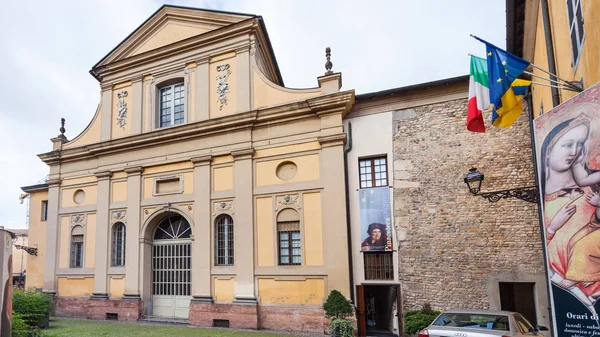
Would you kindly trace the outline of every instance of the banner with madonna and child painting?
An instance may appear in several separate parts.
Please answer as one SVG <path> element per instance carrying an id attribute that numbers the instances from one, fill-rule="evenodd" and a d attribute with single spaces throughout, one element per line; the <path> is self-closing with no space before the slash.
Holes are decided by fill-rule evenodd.
<path id="1" fill-rule="evenodd" d="M 553 313 L 555 337 L 580 337 L 600 335 L 600 300 L 600 221 L 600 84 L 597 84 L 534 120 L 534 126 L 538 172 L 538 185 L 540 189 L 542 204 L 544 238 Z"/>
<path id="2" fill-rule="evenodd" d="M 390 195 L 390 188 L 387 186 L 383 187 L 359 189 L 359 198 L 360 224 L 361 234 L 361 251 L 392 251 L 392 237 L 391 218 Z"/>

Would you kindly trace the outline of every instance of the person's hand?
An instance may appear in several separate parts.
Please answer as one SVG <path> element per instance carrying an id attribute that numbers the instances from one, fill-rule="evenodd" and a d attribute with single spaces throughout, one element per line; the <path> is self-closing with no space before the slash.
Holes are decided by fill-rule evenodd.
<path id="1" fill-rule="evenodd" d="M 593 192 L 586 195 L 586 199 L 588 203 L 596 207 L 600 207 L 600 194 L 597 192 Z"/>
<path id="2" fill-rule="evenodd" d="M 581 197 L 584 194 L 579 194 L 575 195 L 572 195 L 571 200 L 564 205 L 557 213 L 552 220 L 547 230 L 548 234 L 553 234 L 563 226 L 576 212 L 576 205 L 572 205 L 573 202 Z"/>
<path id="3" fill-rule="evenodd" d="M 369 251 L 370 250 L 370 246 L 366 245 L 362 247 L 362 251 Z"/>

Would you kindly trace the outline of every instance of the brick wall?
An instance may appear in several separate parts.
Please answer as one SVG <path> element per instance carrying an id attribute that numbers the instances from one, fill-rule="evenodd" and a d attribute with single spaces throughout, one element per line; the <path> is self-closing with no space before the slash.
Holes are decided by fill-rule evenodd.
<path id="1" fill-rule="evenodd" d="M 489 283 L 499 275 L 544 274 L 544 268 L 536 204 L 508 198 L 495 204 L 470 194 L 463 180 L 470 167 L 475 166 L 486 176 L 481 190 L 488 191 L 535 185 L 534 181 L 528 120 L 524 113 L 510 129 L 501 129 L 487 124 L 488 132 L 483 134 L 473 133 L 466 130 L 467 99 L 461 99 L 394 112 L 394 210 L 396 233 L 399 240 L 399 278 L 403 285 L 405 309 L 415 309 L 428 302 L 436 309 L 462 308 L 487 309 L 490 302 L 488 294 Z"/>

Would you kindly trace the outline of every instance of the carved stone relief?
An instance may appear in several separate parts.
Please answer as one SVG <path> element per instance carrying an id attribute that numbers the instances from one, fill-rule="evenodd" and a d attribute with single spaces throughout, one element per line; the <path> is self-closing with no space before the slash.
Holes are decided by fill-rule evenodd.
<path id="1" fill-rule="evenodd" d="M 216 66 L 216 70 L 220 73 L 216 77 L 217 82 L 218 82 L 217 86 L 217 90 L 218 97 L 217 102 L 220 102 L 219 110 L 222 110 L 223 105 L 227 105 L 228 99 L 227 95 L 230 91 L 229 85 L 227 82 L 228 78 L 231 74 L 230 66 L 231 65 L 227 64 Z"/>
<path id="2" fill-rule="evenodd" d="M 117 94 L 117 95 L 119 99 L 117 102 L 118 108 L 117 125 L 123 129 L 124 129 L 127 122 L 127 104 L 125 101 L 125 97 L 129 96 L 127 91 L 123 91 Z"/>

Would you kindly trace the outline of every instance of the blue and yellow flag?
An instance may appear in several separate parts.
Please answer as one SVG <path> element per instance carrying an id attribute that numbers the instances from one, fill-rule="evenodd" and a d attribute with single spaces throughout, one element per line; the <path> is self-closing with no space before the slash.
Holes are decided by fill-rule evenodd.
<path id="1" fill-rule="evenodd" d="M 479 38 L 475 38 L 486 45 L 486 56 L 488 68 L 488 81 L 490 96 L 490 101 L 493 105 L 492 120 L 493 125 L 501 127 L 510 127 L 523 111 L 522 101 L 521 99 L 527 88 L 532 82 L 518 78 L 531 63 L 504 50 L 497 47 Z"/>

